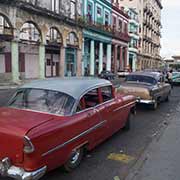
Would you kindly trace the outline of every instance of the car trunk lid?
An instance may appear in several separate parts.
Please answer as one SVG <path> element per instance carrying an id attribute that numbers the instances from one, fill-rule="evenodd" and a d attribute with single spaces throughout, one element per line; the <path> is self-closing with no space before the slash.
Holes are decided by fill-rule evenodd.
<path id="1" fill-rule="evenodd" d="M 0 111 L 0 160 L 1 160 L 6 157 L 8 157 L 14 162 L 19 163 L 23 161 L 23 137 L 32 129 L 46 122 L 52 118 L 51 115 L 47 114 L 41 113 L 25 110 L 16 109 L 6 107 L 8 108 L 1 108 Z"/>
<path id="2" fill-rule="evenodd" d="M 122 93 L 128 95 L 134 95 L 136 97 L 143 99 L 148 99 L 150 98 L 150 94 L 149 92 L 151 88 L 152 87 L 147 85 L 131 84 L 124 84 L 119 88 L 118 88 L 117 92 Z"/>

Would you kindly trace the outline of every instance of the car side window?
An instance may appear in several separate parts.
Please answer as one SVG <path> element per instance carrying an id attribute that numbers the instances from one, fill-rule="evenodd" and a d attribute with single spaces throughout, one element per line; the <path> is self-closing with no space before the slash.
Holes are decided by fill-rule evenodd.
<path id="1" fill-rule="evenodd" d="M 81 98 L 77 108 L 77 112 L 81 111 L 85 109 L 97 106 L 99 103 L 100 105 L 100 97 L 99 99 L 98 89 L 95 89 L 91 90 L 88 92 Z"/>
<path id="2" fill-rule="evenodd" d="M 104 86 L 106 87 L 102 87 L 101 90 L 103 102 L 106 102 L 112 99 L 113 99 L 112 87 L 110 86 Z"/>

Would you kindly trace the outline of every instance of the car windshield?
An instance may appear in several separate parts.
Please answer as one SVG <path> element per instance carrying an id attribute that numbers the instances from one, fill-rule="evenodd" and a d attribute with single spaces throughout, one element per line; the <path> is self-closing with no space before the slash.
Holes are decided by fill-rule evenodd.
<path id="1" fill-rule="evenodd" d="M 153 84 L 153 85 L 156 84 L 156 80 L 153 78 L 148 76 L 136 75 L 130 75 L 126 77 L 126 81 L 135 82 L 140 83 Z"/>
<path id="2" fill-rule="evenodd" d="M 64 93 L 59 92 L 50 90 L 36 89 L 20 89 L 22 90 L 18 90 L 13 98 L 10 102 L 9 105 L 11 107 L 22 109 L 28 109 L 37 111 L 46 112 L 54 114 L 63 115 L 68 115 L 70 114 L 72 109 L 75 102 L 75 99 L 72 97 Z"/>

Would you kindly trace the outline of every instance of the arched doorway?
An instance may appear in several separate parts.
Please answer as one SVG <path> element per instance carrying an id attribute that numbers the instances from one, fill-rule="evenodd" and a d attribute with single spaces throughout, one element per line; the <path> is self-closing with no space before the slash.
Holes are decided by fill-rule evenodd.
<path id="1" fill-rule="evenodd" d="M 79 41 L 77 36 L 76 33 L 72 32 L 71 31 L 68 35 L 67 39 L 66 40 L 67 47 L 66 50 L 65 67 L 65 76 L 76 76 L 77 74 L 77 50 L 79 47 Z"/>
<path id="2" fill-rule="evenodd" d="M 20 38 L 19 47 L 19 66 L 20 78 L 23 79 L 35 79 L 39 77 L 39 71 L 40 67 L 39 58 L 39 46 L 42 41 L 42 36 L 38 26 L 33 22 L 32 21 L 28 21 L 24 23 L 21 28 L 20 31 L 19 40 Z"/>
<path id="3" fill-rule="evenodd" d="M 13 38 L 13 27 L 9 19 L 4 14 L 0 13 L 0 83 L 1 81 L 3 82 L 10 81 L 11 79 L 12 66 L 11 55 L 11 42 Z"/>
<path id="4" fill-rule="evenodd" d="M 51 27 L 46 37 L 46 66 L 45 71 L 46 77 L 56 77 L 60 75 L 60 49 L 63 43 L 62 35 L 60 34 L 59 30 L 55 27 Z"/>

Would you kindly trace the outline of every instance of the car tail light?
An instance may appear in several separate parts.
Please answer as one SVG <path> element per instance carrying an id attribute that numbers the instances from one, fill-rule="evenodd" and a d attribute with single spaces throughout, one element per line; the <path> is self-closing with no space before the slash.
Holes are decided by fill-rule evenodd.
<path id="1" fill-rule="evenodd" d="M 25 136 L 24 139 L 24 153 L 28 154 L 33 153 L 35 149 L 34 146 L 29 138 L 30 137 Z"/>

